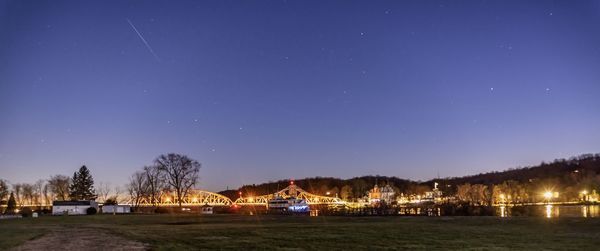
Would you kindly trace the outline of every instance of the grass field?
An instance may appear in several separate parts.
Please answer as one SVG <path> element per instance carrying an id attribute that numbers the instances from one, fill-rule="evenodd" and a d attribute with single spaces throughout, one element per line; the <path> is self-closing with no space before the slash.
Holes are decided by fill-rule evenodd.
<path id="1" fill-rule="evenodd" d="M 223 249 L 295 249 L 299 250 L 396 249 L 470 249 L 501 250 L 505 249 L 536 250 L 597 250 L 600 245 L 600 219 L 582 218 L 564 218 L 548 219 L 544 218 L 444 217 L 327 217 L 211 215 L 206 216 L 176 215 L 98 215 L 94 216 L 61 216 L 4 220 L 0 221 L 0 247 L 7 249 L 40 239 L 54 232 L 67 231 L 68 238 L 60 242 L 78 241 L 77 233 L 87 232 L 94 233 L 102 233 L 106 242 L 111 242 L 112 236 L 143 243 L 145 248 L 158 250 Z"/>

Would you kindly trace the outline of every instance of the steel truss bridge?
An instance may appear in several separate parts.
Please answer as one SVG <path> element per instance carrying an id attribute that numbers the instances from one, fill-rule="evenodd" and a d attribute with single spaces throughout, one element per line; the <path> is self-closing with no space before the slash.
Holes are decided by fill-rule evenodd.
<path id="1" fill-rule="evenodd" d="M 189 195 L 184 198 L 182 202 L 182 206 L 200 206 L 204 205 L 215 206 L 229 206 L 233 205 L 246 206 L 267 206 L 269 200 L 277 197 L 288 198 L 294 197 L 292 198 L 304 199 L 309 204 L 317 205 L 318 204 L 326 205 L 341 204 L 346 204 L 346 202 L 336 197 L 322 196 L 313 194 L 306 191 L 297 186 L 292 182 L 289 186 L 275 193 L 266 195 L 256 196 L 241 197 L 233 201 L 227 197 L 217 193 L 199 190 L 195 190 Z M 175 196 L 162 196 L 159 200 L 154 203 L 147 199 L 142 199 L 138 205 L 143 206 L 159 206 L 163 207 L 175 206 L 179 206 L 179 204 L 173 197 Z"/>
<path id="2" fill-rule="evenodd" d="M 229 206 L 234 203 L 227 197 L 220 194 L 201 190 L 195 190 L 190 194 L 183 198 L 181 205 L 184 206 L 200 206 L 204 205 L 217 206 Z M 163 196 L 154 203 L 153 203 L 147 198 L 142 198 L 140 201 L 139 206 L 179 206 L 179 204 L 173 196 Z"/>
<path id="3" fill-rule="evenodd" d="M 323 196 L 312 194 L 304 190 L 292 183 L 289 186 L 275 193 L 266 195 L 258 196 L 241 197 L 236 200 L 233 204 L 240 205 L 262 205 L 266 206 L 269 200 L 278 197 L 287 198 L 291 198 L 291 197 L 305 200 L 309 204 L 345 204 L 346 202 L 336 197 Z"/>

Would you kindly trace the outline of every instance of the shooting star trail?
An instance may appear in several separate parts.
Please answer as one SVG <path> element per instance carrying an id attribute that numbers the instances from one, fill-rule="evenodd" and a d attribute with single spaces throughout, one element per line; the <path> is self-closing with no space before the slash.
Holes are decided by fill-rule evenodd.
<path id="1" fill-rule="evenodd" d="M 134 25 L 129 19 L 126 19 L 129 24 L 136 33 L 138 36 L 142 41 L 145 45 L 149 51 L 155 58 L 158 61 L 160 61 L 160 59 L 149 44 L 144 38 Z"/>

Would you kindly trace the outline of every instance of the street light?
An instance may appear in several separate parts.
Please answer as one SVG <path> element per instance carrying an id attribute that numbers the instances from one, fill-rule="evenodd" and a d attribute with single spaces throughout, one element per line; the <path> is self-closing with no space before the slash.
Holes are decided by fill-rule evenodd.
<path id="1" fill-rule="evenodd" d="M 587 194 L 588 194 L 587 190 L 584 190 L 580 193 L 584 196 L 581 197 L 583 197 L 583 201 L 587 201 Z"/>
<path id="2" fill-rule="evenodd" d="M 550 202 L 551 199 L 553 195 L 554 194 L 550 191 L 545 191 L 543 195 L 547 203 Z"/>

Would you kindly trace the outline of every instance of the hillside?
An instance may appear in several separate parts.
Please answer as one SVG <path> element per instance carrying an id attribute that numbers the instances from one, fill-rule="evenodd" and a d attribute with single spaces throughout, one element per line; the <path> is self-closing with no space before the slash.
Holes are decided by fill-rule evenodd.
<path id="1" fill-rule="evenodd" d="M 586 154 L 567 159 L 557 159 L 550 163 L 543 162 L 539 165 L 519 168 L 513 168 L 503 171 L 492 172 L 460 177 L 452 177 L 419 182 L 396 177 L 382 176 L 365 176 L 348 179 L 343 179 L 331 177 L 315 177 L 295 180 L 295 183 L 309 192 L 321 195 L 326 195 L 328 191 L 331 196 L 337 195 L 343 198 L 356 198 L 364 196 L 376 183 L 380 185 L 390 184 L 398 193 L 413 194 L 419 194 L 432 188 L 435 181 L 445 194 L 455 194 L 457 186 L 467 183 L 474 184 L 495 185 L 510 181 L 529 186 L 533 190 L 539 187 L 545 187 L 549 186 L 559 188 L 565 191 L 576 190 L 581 187 L 600 188 L 600 154 Z M 276 192 L 289 185 L 290 180 L 280 180 L 259 184 L 245 185 L 237 190 L 227 190 L 220 193 L 234 199 L 238 197 L 240 190 L 244 196 L 262 195 Z"/>

